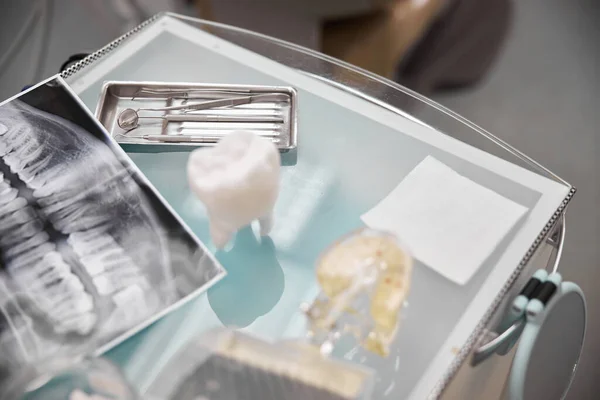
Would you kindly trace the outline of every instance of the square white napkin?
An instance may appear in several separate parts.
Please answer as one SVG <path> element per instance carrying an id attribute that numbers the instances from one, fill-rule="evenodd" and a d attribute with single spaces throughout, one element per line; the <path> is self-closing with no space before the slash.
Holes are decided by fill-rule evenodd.
<path id="1" fill-rule="evenodd" d="M 396 188 L 378 204 L 361 217 L 364 223 L 371 228 L 393 232 L 405 243 L 416 258 L 455 283 L 463 285 L 471 278 L 510 230 L 527 211 L 527 208 L 490 190 L 464 177 L 444 164 L 429 155 L 403 179 Z"/>

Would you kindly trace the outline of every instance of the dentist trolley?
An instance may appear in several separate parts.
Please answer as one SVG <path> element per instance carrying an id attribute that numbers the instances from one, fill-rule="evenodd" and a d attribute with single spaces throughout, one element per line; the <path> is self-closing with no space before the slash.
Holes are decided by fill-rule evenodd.
<path id="1" fill-rule="evenodd" d="M 62 76 L 92 112 L 97 108 L 103 85 L 108 81 L 195 82 L 206 84 L 257 85 L 292 87 L 297 91 L 297 145 L 291 160 L 284 164 L 273 241 L 257 241 L 249 232 L 240 232 L 232 251 L 216 254 L 230 276 L 214 288 L 107 353 L 107 357 L 122 367 L 128 380 L 143 395 L 186 340 L 223 325 L 233 326 L 262 340 L 276 341 L 305 336 L 307 322 L 298 305 L 312 302 L 319 291 L 314 275 L 315 260 L 330 242 L 362 226 L 360 215 L 384 198 L 421 160 L 432 155 L 467 178 L 527 208 L 527 212 L 468 282 L 459 286 L 424 266 L 415 265 L 410 292 L 398 333 L 386 359 L 359 349 L 337 355 L 346 361 L 376 371 L 373 399 L 474 398 L 559 398 L 568 389 L 581 349 L 585 328 L 585 301 L 577 285 L 561 280 L 558 267 L 565 234 L 565 210 L 576 190 L 567 182 L 496 137 L 432 101 L 397 84 L 311 50 L 245 30 L 172 14 L 159 14 L 63 72 Z M 201 240 L 210 243 L 207 219 L 194 201 L 186 182 L 185 169 L 188 152 L 149 152 L 128 148 L 128 155 Z M 552 376 L 552 385 L 540 384 Z"/>

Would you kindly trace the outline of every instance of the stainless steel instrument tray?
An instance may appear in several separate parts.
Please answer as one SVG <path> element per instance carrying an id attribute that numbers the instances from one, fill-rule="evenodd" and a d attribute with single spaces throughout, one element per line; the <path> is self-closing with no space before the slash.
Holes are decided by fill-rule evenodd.
<path id="1" fill-rule="evenodd" d="M 282 86 L 216 85 L 212 84 L 117 81 L 108 81 L 103 86 L 95 115 L 113 138 L 128 151 L 168 151 L 187 150 L 191 147 L 214 146 L 222 136 L 237 130 L 249 130 L 272 139 L 281 152 L 287 152 L 297 147 L 296 94 L 295 88 Z M 286 100 L 281 102 L 277 99 L 227 108 L 215 108 L 194 111 L 185 115 L 200 115 L 218 118 L 229 117 L 238 118 L 242 117 L 265 118 L 265 122 L 229 122 L 215 121 L 173 122 L 167 123 L 160 119 L 165 113 L 158 112 L 140 111 L 140 116 L 153 116 L 159 118 L 143 120 L 137 128 L 127 131 L 118 126 L 117 118 L 124 109 L 153 108 L 168 107 L 220 99 L 256 95 L 260 94 L 283 95 Z M 176 135 L 191 135 L 207 140 L 200 142 L 165 142 Z M 143 135 L 157 135 L 169 137 L 163 141 L 149 140 L 139 137 Z M 274 117 L 281 118 L 281 123 L 270 122 Z"/>

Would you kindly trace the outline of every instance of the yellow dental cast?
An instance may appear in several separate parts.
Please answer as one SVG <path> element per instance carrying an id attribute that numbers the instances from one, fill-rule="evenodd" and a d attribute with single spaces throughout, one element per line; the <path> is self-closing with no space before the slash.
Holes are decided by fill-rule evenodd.
<path id="1" fill-rule="evenodd" d="M 312 322 L 322 329 L 331 328 L 338 316 L 344 313 L 359 315 L 359 324 L 366 316 L 366 328 L 369 332 L 363 335 L 363 347 L 379 355 L 386 356 L 397 329 L 400 310 L 409 291 L 412 268 L 412 258 L 393 235 L 384 232 L 368 229 L 362 229 L 343 238 L 325 251 L 318 263 L 316 271 L 318 281 L 328 301 L 319 300 L 314 304 L 321 310 L 308 316 L 318 319 Z M 366 307 L 355 306 L 356 300 L 366 294 L 370 304 Z M 353 327 L 355 332 L 361 332 L 361 326 Z"/>

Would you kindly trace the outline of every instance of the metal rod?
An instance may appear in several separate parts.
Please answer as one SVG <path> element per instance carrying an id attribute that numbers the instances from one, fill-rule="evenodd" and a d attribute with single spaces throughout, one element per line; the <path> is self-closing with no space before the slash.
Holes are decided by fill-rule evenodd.
<path id="1" fill-rule="evenodd" d="M 238 97 L 214 100 L 191 104 L 185 104 L 181 105 L 164 107 L 152 108 L 138 108 L 135 112 L 144 111 L 161 111 L 184 110 L 199 110 L 215 108 L 220 107 L 232 107 L 238 105 L 251 103 L 253 96 L 245 96 L 243 97 Z"/>
<path id="2" fill-rule="evenodd" d="M 163 116 L 139 116 L 138 119 L 162 119 L 168 122 L 237 122 L 258 123 L 262 122 L 271 123 L 283 123 L 284 119 L 280 117 L 268 116 L 248 116 L 220 115 L 198 114 L 170 114 Z"/>
<path id="3" fill-rule="evenodd" d="M 552 245 L 556 249 L 556 253 L 552 269 L 552 272 L 555 273 L 558 271 L 559 264 L 561 260 L 563 251 L 566 231 L 566 218 L 564 212 L 560 218 L 559 223 L 558 221 L 559 226 L 555 233 L 548 238 L 548 243 Z"/>
<path id="4" fill-rule="evenodd" d="M 222 136 L 235 132 L 242 129 L 246 131 L 250 131 L 258 136 L 270 136 L 275 137 L 281 135 L 280 131 L 271 129 L 264 129 L 260 130 L 252 129 L 245 129 L 237 127 L 233 128 L 231 127 L 218 129 L 214 128 L 189 127 L 185 128 L 181 128 L 176 130 L 182 135 L 192 135 L 190 136 L 199 135 Z"/>
<path id="5" fill-rule="evenodd" d="M 474 351 L 472 358 L 471 365 L 475 366 L 487 359 L 490 356 L 495 353 L 498 348 L 509 339 L 513 337 L 513 335 L 517 334 L 526 322 L 525 319 L 525 315 L 516 321 L 507 329 L 503 332 L 479 347 Z"/>
<path id="6" fill-rule="evenodd" d="M 252 92 L 250 90 L 238 89 L 214 89 L 210 88 L 202 89 L 185 90 L 163 89 L 165 90 L 157 89 L 148 89 L 140 88 L 133 94 L 132 100 L 136 99 L 141 94 L 155 94 L 159 95 L 163 94 L 172 95 L 169 97 L 175 97 L 190 98 L 189 95 L 190 93 L 213 94 L 247 94 Z"/>
<path id="7" fill-rule="evenodd" d="M 197 103 L 165 107 L 151 108 L 138 108 L 135 112 L 144 111 L 161 111 L 184 110 L 203 110 L 221 107 L 234 107 L 238 105 L 248 104 L 260 101 L 283 101 L 288 99 L 288 96 L 283 94 L 261 94 L 259 95 L 245 96 L 213 100 Z"/>
<path id="8" fill-rule="evenodd" d="M 132 136 L 128 136 L 124 135 L 125 137 L 134 138 L 140 138 L 146 140 L 164 142 L 183 143 L 187 142 L 200 143 L 216 143 L 227 135 L 219 136 L 204 136 L 182 135 L 150 135 Z M 274 142 L 279 142 L 280 139 L 266 136 L 264 136 L 268 139 Z"/>

